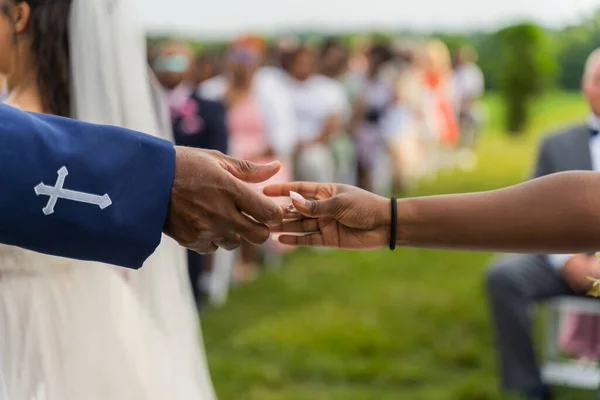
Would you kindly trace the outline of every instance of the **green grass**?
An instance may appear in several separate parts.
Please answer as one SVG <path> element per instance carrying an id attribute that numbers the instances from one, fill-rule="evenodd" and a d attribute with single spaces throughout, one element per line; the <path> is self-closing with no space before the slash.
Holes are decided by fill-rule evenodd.
<path id="1" fill-rule="evenodd" d="M 288 258 L 283 268 L 265 272 L 257 282 L 236 288 L 225 308 L 207 310 L 202 316 L 204 335 L 213 379 L 221 400 L 320 399 L 359 400 L 363 399 L 468 400 L 503 399 L 498 387 L 493 342 L 482 285 L 482 277 L 491 254 L 400 249 L 396 251 L 352 252 L 335 251 L 320 253 L 299 251 Z M 530 132 L 523 137 L 511 138 L 502 133 L 500 102 L 495 96 L 485 99 L 489 109 L 489 123 L 478 150 L 480 165 L 476 171 L 468 173 L 453 172 L 440 175 L 437 180 L 413 189 L 411 195 L 487 190 L 519 182 L 526 177 L 535 157 L 536 144 L 542 133 L 582 119 L 587 108 L 578 94 L 554 93 L 539 100 L 535 105 Z M 561 399 L 590 399 L 590 392 L 560 389 Z"/>

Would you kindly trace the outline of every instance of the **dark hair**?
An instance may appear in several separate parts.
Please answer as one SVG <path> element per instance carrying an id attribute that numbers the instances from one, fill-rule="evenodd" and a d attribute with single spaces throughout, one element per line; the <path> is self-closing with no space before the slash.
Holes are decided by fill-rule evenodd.
<path id="1" fill-rule="evenodd" d="M 337 49 L 344 50 L 341 40 L 336 37 L 328 37 L 322 42 L 320 50 L 320 55 L 321 57 L 326 56 L 328 52 L 332 50 Z"/>
<path id="2" fill-rule="evenodd" d="M 308 54 L 310 55 L 314 55 L 313 49 L 306 44 L 302 44 L 289 51 L 282 54 L 281 61 L 282 66 L 286 71 L 290 72 L 293 66 L 296 61 L 300 56 Z"/>
<path id="3" fill-rule="evenodd" d="M 379 64 L 389 62 L 393 58 L 393 54 L 389 46 L 385 44 L 380 43 L 372 46 L 369 52 L 369 56 L 375 60 Z"/>
<path id="4" fill-rule="evenodd" d="M 24 2 L 28 3 L 31 9 L 27 30 L 31 36 L 31 46 L 30 50 L 33 57 L 33 61 L 36 65 L 37 82 L 40 92 L 42 104 L 45 112 L 66 117 L 71 116 L 71 92 L 70 69 L 69 40 L 69 20 L 71 0 L 10 0 L 2 5 L 2 11 L 8 16 L 8 6 Z M 13 42 L 16 43 L 19 39 L 17 34 L 13 30 Z"/>

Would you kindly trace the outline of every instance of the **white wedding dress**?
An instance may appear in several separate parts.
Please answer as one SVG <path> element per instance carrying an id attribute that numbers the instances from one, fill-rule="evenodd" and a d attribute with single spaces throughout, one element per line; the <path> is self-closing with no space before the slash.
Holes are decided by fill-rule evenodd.
<path id="1" fill-rule="evenodd" d="M 163 376 L 158 366 L 164 365 L 163 340 L 127 284 L 115 267 L 48 256 L 8 246 L 0 246 L 0 385 L 0 398 L 8 400 L 46 400 L 165 399 L 170 398 L 168 382 L 162 382 Z"/>
<path id="2" fill-rule="evenodd" d="M 138 272 L 97 263 L 78 261 L 49 256 L 9 246 L 0 246 L 0 400 L 211 400 L 215 397 L 199 336 L 199 324 L 186 271 L 185 253 L 173 240 L 166 238 Z M 70 21 L 70 48 L 74 114 L 79 120 L 121 126 L 168 138 L 169 134 L 161 124 L 154 108 L 146 61 L 144 33 L 132 18 L 136 15 L 129 0 L 73 0 Z"/>

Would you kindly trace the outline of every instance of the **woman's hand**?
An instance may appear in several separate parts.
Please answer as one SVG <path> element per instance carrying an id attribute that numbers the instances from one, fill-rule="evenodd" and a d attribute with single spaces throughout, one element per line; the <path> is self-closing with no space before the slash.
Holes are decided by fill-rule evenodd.
<path id="1" fill-rule="evenodd" d="M 284 223 L 277 227 L 272 227 L 272 233 L 282 233 L 278 240 L 283 244 L 299 246 L 318 246 L 335 247 L 347 249 L 369 249 L 380 248 L 388 246 L 391 226 L 391 217 L 390 200 L 351 186 L 343 185 L 299 182 L 269 185 L 263 189 L 265 195 L 272 197 L 291 197 L 297 213 L 284 210 Z"/>

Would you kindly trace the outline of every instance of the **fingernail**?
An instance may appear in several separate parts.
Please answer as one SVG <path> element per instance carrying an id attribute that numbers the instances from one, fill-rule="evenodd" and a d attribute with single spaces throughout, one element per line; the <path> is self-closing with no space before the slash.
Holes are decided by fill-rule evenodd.
<path id="1" fill-rule="evenodd" d="M 296 192 L 292 191 L 290 191 L 290 197 L 297 203 L 301 205 L 305 205 L 306 204 L 306 200 L 303 196 Z"/>

